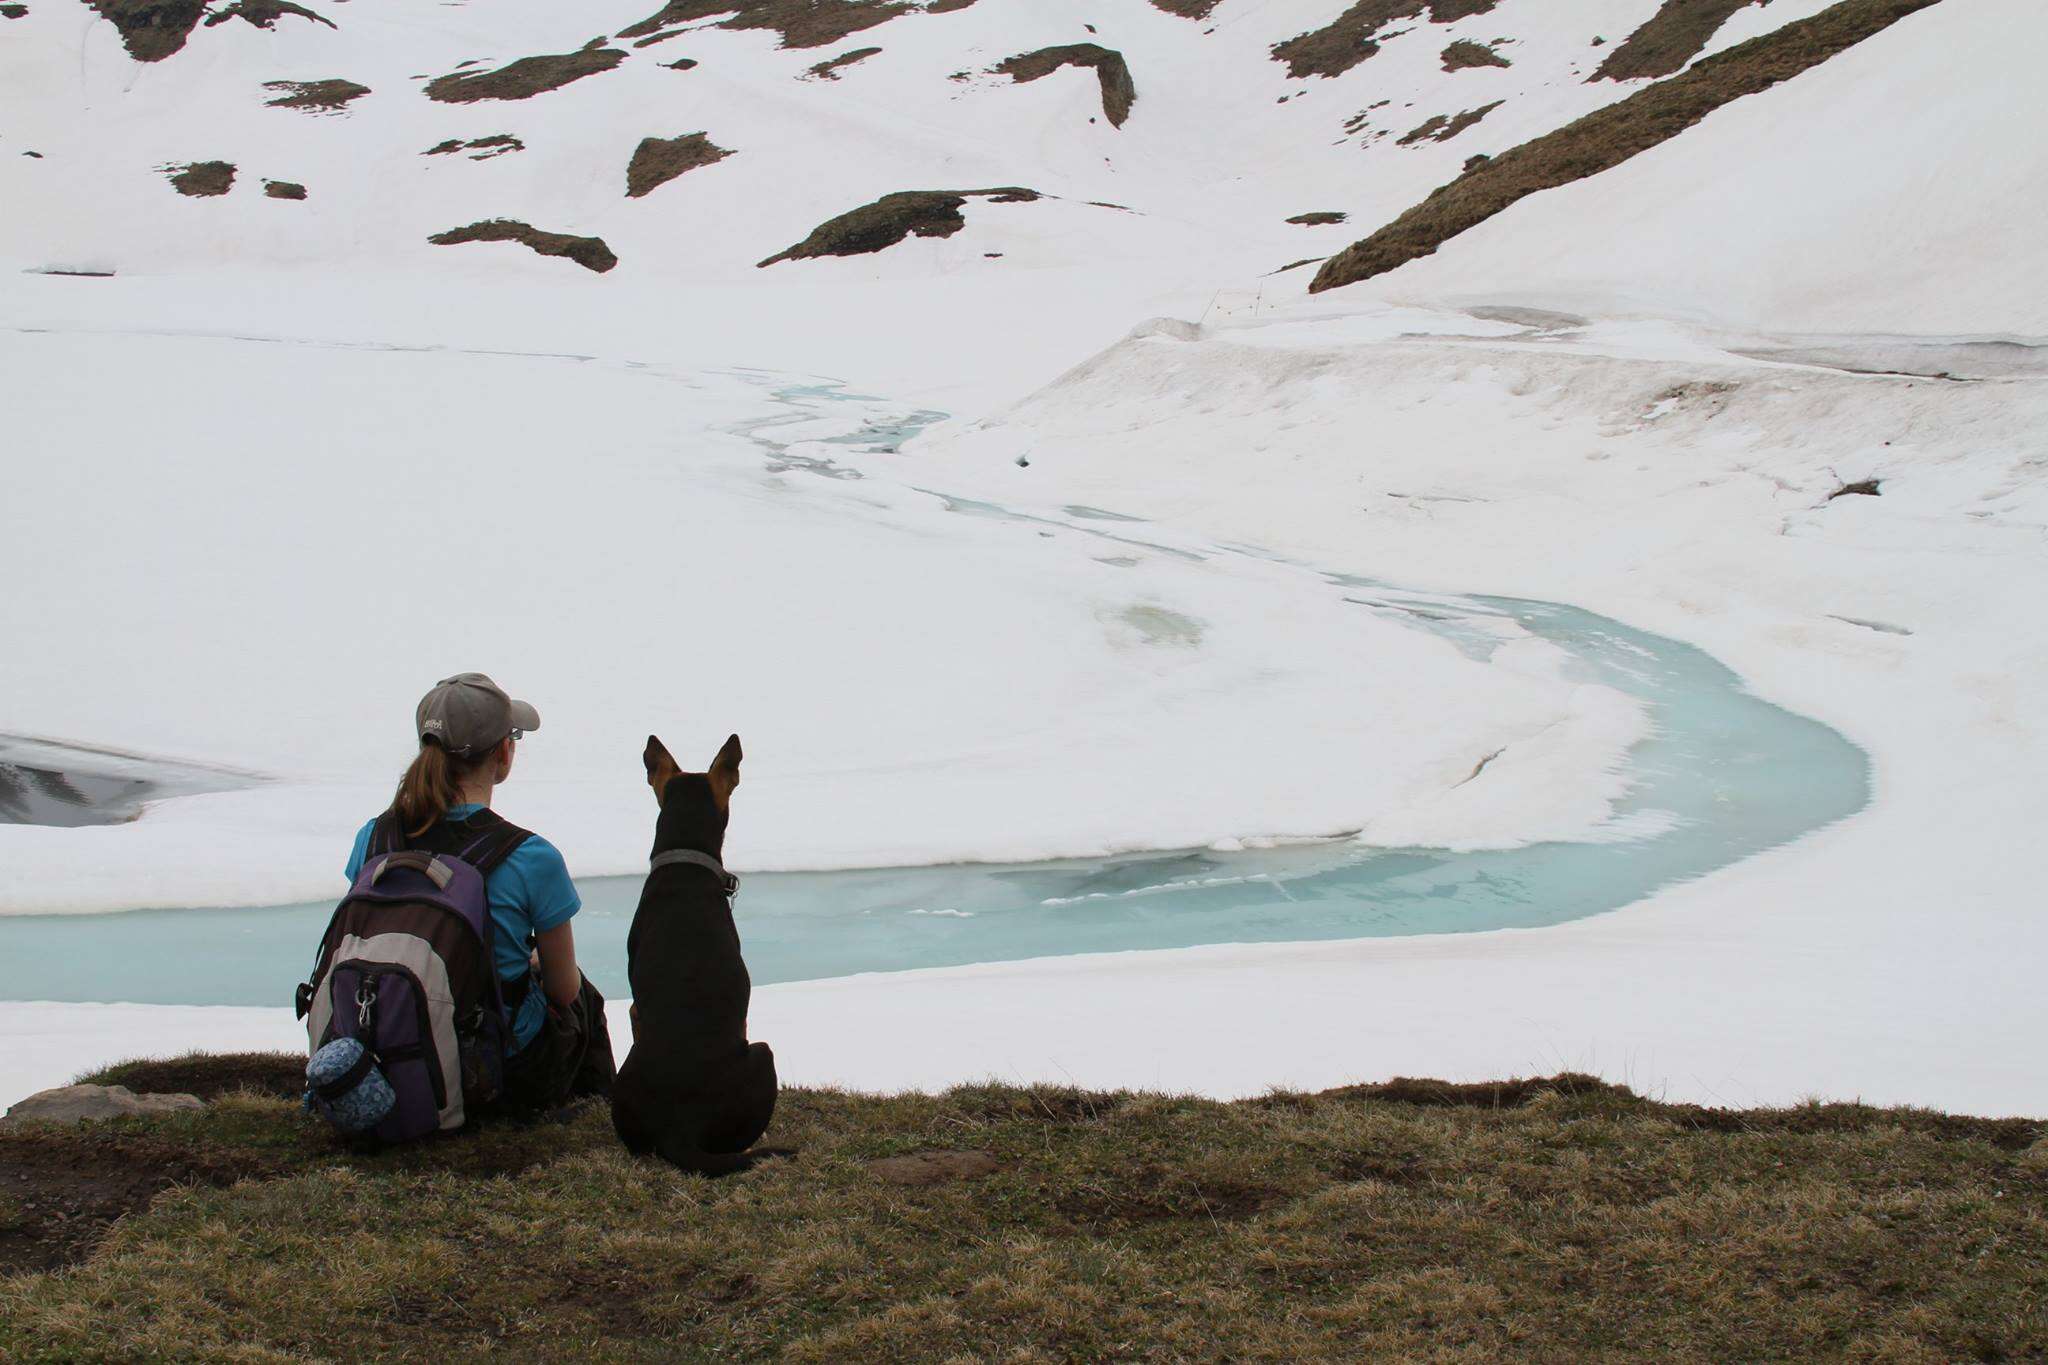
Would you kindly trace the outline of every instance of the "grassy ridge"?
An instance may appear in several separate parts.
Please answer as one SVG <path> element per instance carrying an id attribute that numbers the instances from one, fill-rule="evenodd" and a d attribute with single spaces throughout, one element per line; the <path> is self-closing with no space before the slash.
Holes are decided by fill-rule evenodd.
<path id="1" fill-rule="evenodd" d="M 0 1279 L 0 1358 L 477 1356 L 488 1351 L 617 1359 L 1355 1359 L 1369 1357 L 2026 1359 L 2048 1354 L 2048 1125 L 1837 1105 L 1742 1113 L 1659 1105 L 1582 1077 L 1485 1088 L 1416 1082 L 1228 1104 L 1178 1097 L 981 1086 L 925 1097 L 789 1090 L 768 1141 L 799 1152 L 742 1177 L 711 1183 L 624 1155 L 600 1106 L 367 1158 L 345 1156 L 287 1102 L 244 1086 L 201 1115 L 82 1131 L 0 1130 L 0 1171 L 61 1152 L 74 1164 L 177 1153 L 200 1174 L 162 1192 L 65 1271 Z M 993 1173 L 926 1185 L 890 1184 L 874 1159 L 934 1150 L 992 1154 Z M 261 1068 L 240 1058 L 233 1074 L 261 1082 Z"/>
<path id="2" fill-rule="evenodd" d="M 1794 77 L 1938 0 L 1842 0 L 1828 9 L 1704 59 L 1687 70 L 1474 166 L 1384 227 L 1327 260 L 1311 283 L 1312 293 L 1371 279 L 1439 249 L 1444 243 L 1537 192 L 1575 182 L 1611 168 L 1682 133 L 1721 106 Z"/>

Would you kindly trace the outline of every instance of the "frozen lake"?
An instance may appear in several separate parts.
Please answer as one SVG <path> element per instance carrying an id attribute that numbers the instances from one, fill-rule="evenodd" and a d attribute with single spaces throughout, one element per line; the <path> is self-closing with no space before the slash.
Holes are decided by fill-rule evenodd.
<path id="1" fill-rule="evenodd" d="M 1700 650 L 1569 606 L 1491 597 L 1415 596 L 1359 580 L 1332 578 L 1364 612 L 1396 613 L 1480 656 L 1500 645 L 1507 624 L 1565 649 L 1576 677 L 1625 691 L 1648 707 L 1652 731 L 1627 754 L 1632 788 L 1595 841 L 1540 843 L 1510 850 L 1373 849 L 1345 841 L 1246 852 L 1193 851 L 1022 866 L 966 865 L 851 872 L 760 874 L 746 879 L 735 909 L 757 984 L 1026 958 L 1229 943 L 1307 941 L 1537 927 L 1606 912 L 1796 838 L 1861 810 L 1870 790 L 1867 756 L 1830 728 L 1753 697 L 1733 672 Z M 228 910 L 198 909 L 0 919 L 0 999 L 280 1006 L 305 972 L 331 903 Z M 625 995 L 625 938 L 642 879 L 612 876 L 579 882 L 586 906 L 576 922 L 580 958 L 606 994 Z"/>

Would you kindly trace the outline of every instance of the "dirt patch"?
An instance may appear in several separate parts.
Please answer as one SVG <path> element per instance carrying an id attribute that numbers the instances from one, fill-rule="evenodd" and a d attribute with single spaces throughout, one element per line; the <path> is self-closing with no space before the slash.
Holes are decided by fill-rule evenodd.
<path id="1" fill-rule="evenodd" d="M 883 50 L 879 47 L 864 47 L 851 50 L 838 56 L 816 64 L 809 68 L 806 74 L 817 79 L 837 80 L 839 70 L 878 54 Z"/>
<path id="2" fill-rule="evenodd" d="M 1454 115 L 1435 115 L 1397 140 L 1397 145 L 1407 146 L 1425 140 L 1440 142 L 1447 141 L 1480 121 L 1505 101 L 1496 101 L 1486 105 Z"/>
<path id="3" fill-rule="evenodd" d="M 210 27 L 238 18 L 265 30 L 273 29 L 280 19 L 288 15 L 319 23 L 338 30 L 338 26 L 330 20 L 310 9 L 286 0 L 237 0 L 237 2 L 206 17 L 205 24 Z"/>
<path id="4" fill-rule="evenodd" d="M 285 80 L 266 82 L 263 88 L 276 93 L 275 97 L 266 101 L 267 107 L 295 109 L 318 113 L 342 113 L 351 102 L 372 92 L 369 87 L 345 79 L 332 78 L 316 81 L 297 81 Z"/>
<path id="5" fill-rule="evenodd" d="M 1169 14 L 1193 20 L 1205 20 L 1214 10 L 1221 0 L 1150 0 L 1154 7 Z"/>
<path id="6" fill-rule="evenodd" d="M 1343 13 L 1322 28 L 1303 33 L 1270 49 L 1274 58 L 1287 64 L 1291 76 L 1297 79 L 1312 75 L 1335 78 L 1378 53 L 1383 32 L 1396 22 L 1421 18 L 1426 12 L 1431 22 L 1443 24 L 1492 11 L 1499 0 L 1357 0 Z"/>
<path id="7" fill-rule="evenodd" d="M 957 191 L 909 191 L 892 193 L 827 221 L 799 243 L 759 263 L 760 268 L 787 260 L 877 253 L 900 243 L 910 237 L 950 237 L 966 225 L 961 210 L 969 198 L 983 198 L 992 203 L 1025 203 L 1042 198 L 1036 191 L 1015 187 L 993 189 Z"/>
<path id="8" fill-rule="evenodd" d="M 1347 221 L 1348 214 L 1336 211 L 1316 211 L 1296 215 L 1287 219 L 1286 222 L 1293 225 L 1312 226 L 1339 224 Z"/>
<path id="9" fill-rule="evenodd" d="M 1881 496 L 1881 480 L 1872 478 L 1845 483 L 1829 494 L 1827 500 L 1831 501 L 1844 496 Z"/>
<path id="10" fill-rule="evenodd" d="M 1443 243 L 1534 193 L 1595 175 L 1677 135 L 1729 101 L 1758 92 L 1809 69 L 1937 0 L 1843 0 L 1829 9 L 1701 61 L 1686 72 L 1650 86 L 1566 126 L 1496 156 L 1434 192 L 1428 199 L 1325 263 L 1309 288 L 1318 292 L 1381 275 L 1410 260 L 1435 252 Z"/>
<path id="11" fill-rule="evenodd" d="M 177 1184 L 227 1185 L 244 1178 L 276 1174 L 276 1167 L 254 1156 L 213 1154 L 159 1138 L 68 1129 L 0 1133 L 0 1277 L 60 1269 L 88 1257 L 117 1219 L 146 1207 L 160 1191 Z"/>
<path id="12" fill-rule="evenodd" d="M 564 257 L 596 273 L 606 273 L 617 265 L 617 257 L 601 238 L 565 234 L 543 230 L 518 220 L 494 219 L 479 222 L 433 235 L 427 240 L 434 245 L 453 245 L 477 242 L 517 242 L 544 256 Z"/>
<path id="13" fill-rule="evenodd" d="M 172 186 L 179 194 L 191 197 L 215 197 L 228 194 L 233 186 L 237 169 L 234 164 L 221 161 L 209 161 L 163 167 Z"/>
<path id="14" fill-rule="evenodd" d="M 731 150 L 716 146 L 703 131 L 668 139 L 646 138 L 638 146 L 629 164 L 627 172 L 627 197 L 638 198 L 689 171 L 718 162 L 733 154 Z"/>
<path id="15" fill-rule="evenodd" d="M 927 1151 L 907 1155 L 873 1160 L 866 1163 L 867 1170 L 884 1183 L 912 1187 L 922 1187 L 985 1176 L 1002 1168 L 1003 1163 L 991 1153 L 984 1151 Z"/>
<path id="16" fill-rule="evenodd" d="M 1758 0 L 1666 0 L 1659 10 L 1607 56 L 1588 81 L 1607 79 L 1616 81 L 1666 76 L 1681 69 L 1696 56 L 1730 16 Z"/>
<path id="17" fill-rule="evenodd" d="M 498 134 L 472 140 L 448 139 L 427 150 L 423 155 L 446 155 L 468 151 L 472 160 L 484 160 L 525 149 L 525 143 L 515 136 L 507 134 Z"/>
<path id="18" fill-rule="evenodd" d="M 296 1101 L 305 1091 L 306 1058 L 302 1054 L 275 1052 L 194 1054 L 171 1058 L 134 1060 L 117 1064 L 81 1077 L 79 1084 L 122 1085 L 138 1093 L 185 1093 L 209 1102 L 226 1095 L 245 1091 Z"/>
<path id="19" fill-rule="evenodd" d="M 1017 84 L 1035 81 L 1065 67 L 1092 67 L 1098 76 L 1104 113 L 1113 126 L 1122 127 L 1138 97 L 1127 62 L 1122 54 L 1093 43 L 1083 43 L 1041 49 L 1009 58 L 994 67 L 995 73 L 1010 76 Z"/>
<path id="20" fill-rule="evenodd" d="M 581 79 L 613 69 L 626 59 L 625 51 L 604 47 L 591 47 L 572 53 L 522 58 L 497 69 L 480 72 L 456 72 L 432 80 L 424 87 L 428 98 L 445 103 L 464 103 L 488 100 L 520 100 L 560 88 Z"/>
<path id="21" fill-rule="evenodd" d="M 1440 55 L 1443 71 L 1449 72 L 1482 67 L 1511 67 L 1511 61 L 1491 47 L 1468 40 L 1458 40 L 1447 45 Z"/>
<path id="22" fill-rule="evenodd" d="M 737 30 L 765 30 L 779 33 L 784 48 L 812 48 L 832 45 L 857 32 L 872 28 L 914 10 L 906 0 L 671 0 L 661 11 L 617 34 L 622 39 L 638 38 L 665 28 L 724 15 L 728 16 L 718 27 Z M 965 4 L 953 4 L 944 9 L 966 8 Z M 936 4 L 927 12 L 945 12 Z"/>
<path id="23" fill-rule="evenodd" d="M 306 187 L 301 183 L 266 179 L 264 183 L 264 192 L 267 197 L 284 200 L 303 201 L 308 197 Z"/>
<path id="24" fill-rule="evenodd" d="M 672 62 L 662 64 L 665 69 L 681 71 L 688 71 L 701 64 L 697 59 L 682 58 Z"/>
<path id="25" fill-rule="evenodd" d="M 89 6 L 116 27 L 130 56 L 141 62 L 160 61 L 181 50 L 204 12 L 204 0 L 86 0 Z"/>

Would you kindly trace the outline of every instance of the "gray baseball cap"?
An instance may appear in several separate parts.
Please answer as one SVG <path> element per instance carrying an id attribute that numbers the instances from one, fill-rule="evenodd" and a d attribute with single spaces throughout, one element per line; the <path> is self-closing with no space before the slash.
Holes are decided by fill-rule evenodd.
<path id="1" fill-rule="evenodd" d="M 486 674 L 467 671 L 442 680 L 421 699 L 416 711 L 416 728 L 422 743 L 431 738 L 454 756 L 473 758 L 496 746 L 515 731 L 532 732 L 541 726 L 537 710 L 525 701 L 514 700 Z"/>

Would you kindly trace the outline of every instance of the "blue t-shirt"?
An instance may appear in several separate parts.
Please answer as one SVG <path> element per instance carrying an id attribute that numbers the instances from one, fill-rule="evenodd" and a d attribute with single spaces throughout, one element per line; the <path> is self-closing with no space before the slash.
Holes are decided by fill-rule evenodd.
<path id="1" fill-rule="evenodd" d="M 536 834 L 526 840 L 490 874 L 485 883 L 494 930 L 494 955 L 501 980 L 514 983 L 528 975 L 533 935 L 564 925 L 580 910 L 580 900 L 559 850 Z M 545 1017 L 544 990 L 535 979 L 513 1021 L 513 1051 L 523 1050 L 537 1034 Z M 373 818 L 358 832 L 344 873 L 352 885 L 363 864 L 377 820 Z M 484 808 L 476 802 L 451 806 L 446 817 L 459 821 Z"/>

